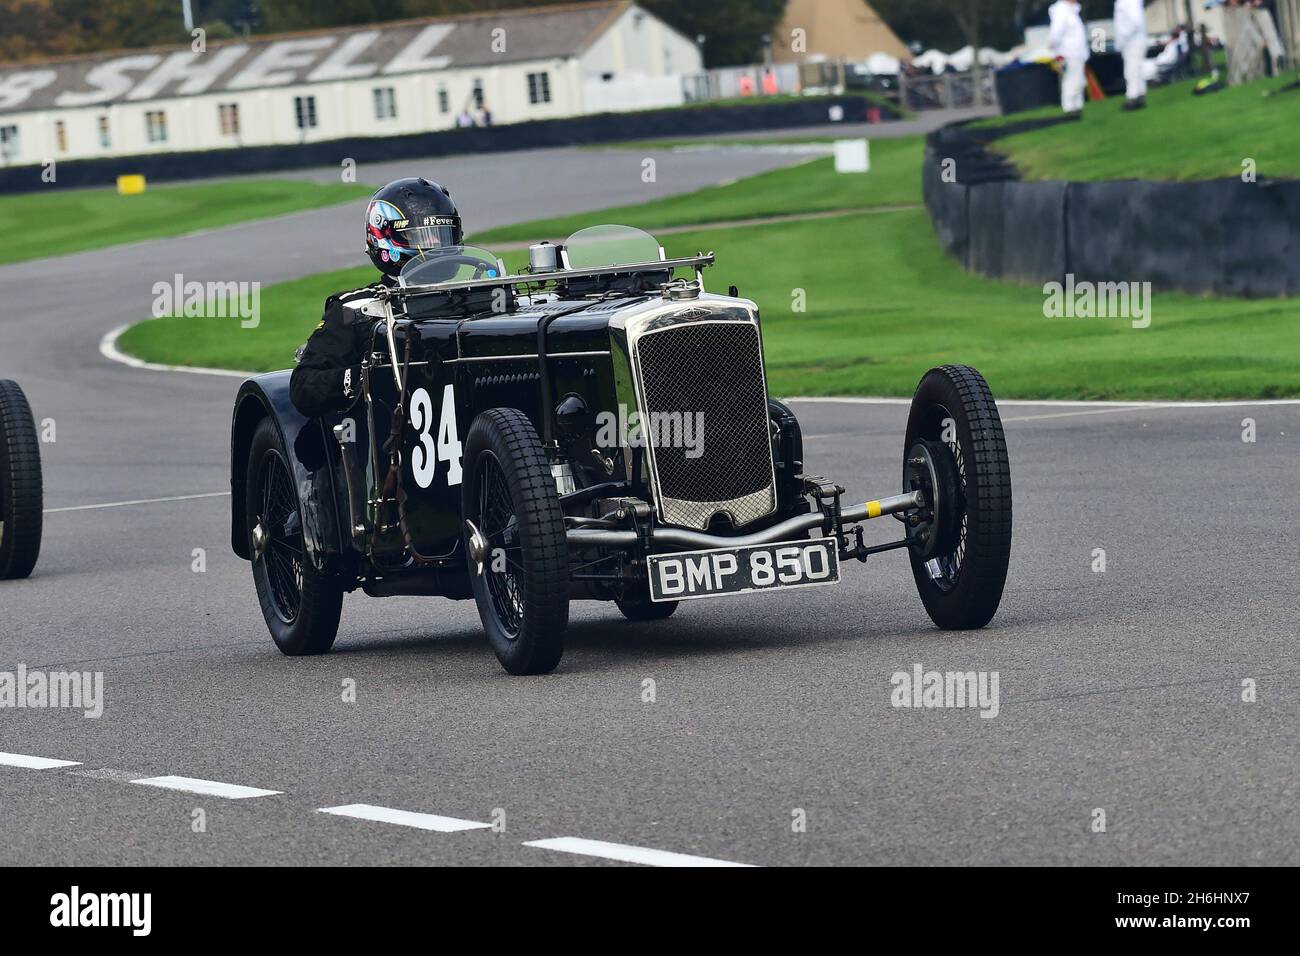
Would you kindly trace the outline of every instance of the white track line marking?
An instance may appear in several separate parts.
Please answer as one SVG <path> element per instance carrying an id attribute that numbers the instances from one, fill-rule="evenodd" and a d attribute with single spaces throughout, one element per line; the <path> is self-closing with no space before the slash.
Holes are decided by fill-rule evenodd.
<path id="1" fill-rule="evenodd" d="M 1039 400 L 999 399 L 995 403 L 1000 407 L 1051 407 L 1141 409 L 1182 408 L 1214 408 L 1300 405 L 1300 399 L 1200 401 L 1133 401 L 1111 400 Z M 912 400 L 908 398 L 874 397 L 803 397 L 797 396 L 781 399 L 788 402 L 839 404 L 890 405 L 910 405 Z"/>
<path id="2" fill-rule="evenodd" d="M 106 359 L 135 368 L 162 371 L 178 372 L 245 379 L 256 373 L 251 373 L 233 370 L 169 365 L 144 361 L 122 352 L 117 346 L 118 339 L 131 325 L 127 324 L 117 327 L 102 337 L 99 347 L 100 354 Z"/>
<path id="3" fill-rule="evenodd" d="M 318 808 L 316 812 L 405 826 L 428 831 L 451 832 L 490 828 L 493 824 L 470 821 L 431 814 L 421 813 L 363 804 L 354 804 L 332 807 Z"/>
<path id="4" fill-rule="evenodd" d="M 1073 417 L 1130 412 L 1140 412 L 1151 411 L 1150 407 L 1144 406 L 1134 406 L 1132 407 L 1113 407 L 1041 414 L 1037 415 L 1011 416 L 1002 419 L 1003 423 L 1033 421 Z"/>
<path id="5" fill-rule="evenodd" d="M 1218 408 L 1268 406 L 1272 405 L 1287 406 L 1300 405 L 1300 399 L 1278 399 L 1274 400 L 1178 401 L 1044 400 L 996 400 L 999 407 L 1033 406 L 1098 408 L 1103 407 L 1165 408 Z M 100 354 L 106 359 L 135 368 L 247 379 L 257 374 L 253 372 L 162 364 L 143 361 L 121 351 L 116 344 L 120 336 L 132 325 L 128 324 L 116 328 L 102 337 L 99 347 Z M 863 397 L 811 397 L 795 396 L 782 399 L 788 402 L 839 404 L 893 405 L 911 405 L 911 398 Z M 701 227 L 684 227 L 688 230 Z"/>
<path id="6" fill-rule="evenodd" d="M 0 752 L 0 765 L 32 769 L 52 769 L 80 765 L 80 762 L 39 757 L 21 754 Z"/>
<path id="7" fill-rule="evenodd" d="M 282 794 L 281 791 L 268 790 L 194 778 L 175 776 L 161 776 L 149 778 L 136 779 L 129 782 L 136 784 L 230 799 L 244 799 Z"/>
<path id="8" fill-rule="evenodd" d="M 195 500 L 222 497 L 228 497 L 231 493 L 227 491 L 221 492 L 166 497 L 94 504 L 45 509 L 43 513 L 49 514 L 116 508 L 141 505 Z"/>
<path id="9" fill-rule="evenodd" d="M 573 854 L 597 857 L 623 862 L 663 867 L 748 867 L 752 865 L 614 843 L 570 837 L 563 837 L 526 842 L 522 845 Z"/>

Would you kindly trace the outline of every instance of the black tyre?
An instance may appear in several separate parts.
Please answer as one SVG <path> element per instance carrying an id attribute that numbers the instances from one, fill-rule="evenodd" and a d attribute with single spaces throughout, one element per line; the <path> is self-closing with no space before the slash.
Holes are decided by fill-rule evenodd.
<path id="1" fill-rule="evenodd" d="M 777 520 L 785 520 L 794 516 L 809 513 L 812 507 L 803 494 L 801 477 L 803 473 L 803 442 L 801 428 L 796 416 L 787 404 L 775 399 L 768 399 L 769 417 L 773 427 L 773 449 L 777 481 L 778 509 Z M 793 535 L 794 539 L 808 538 L 811 532 Z"/>
<path id="2" fill-rule="evenodd" d="M 945 366 L 930 370 L 920 382 L 912 402 L 904 450 L 905 457 L 920 447 L 946 458 L 938 462 L 950 476 L 939 484 L 949 489 L 935 505 L 948 516 L 949 527 L 942 530 L 942 547 L 933 555 L 919 554 L 917 548 L 909 549 L 913 574 L 921 598 L 933 622 L 943 629 L 971 629 L 983 627 L 992 619 L 999 605 L 1007 575 L 1012 534 L 1012 494 L 1008 456 L 1000 417 L 989 387 L 979 371 L 966 366 Z"/>
<path id="3" fill-rule="evenodd" d="M 643 622 L 665 620 L 677 610 L 680 602 L 653 602 L 649 596 L 648 587 L 627 592 L 615 602 L 624 617 L 630 621 Z"/>
<path id="4" fill-rule="evenodd" d="M 471 583 L 484 630 L 500 663 L 511 675 L 549 674 L 560 662 L 568 619 L 569 564 L 564 523 L 557 489 L 538 435 L 526 415 L 516 409 L 498 408 L 482 412 L 473 422 L 465 444 L 462 489 L 462 513 L 482 537 L 483 549 L 476 548 L 469 525 L 464 531 Z M 477 550 L 483 555 L 481 568 L 474 556 Z"/>
<path id="5" fill-rule="evenodd" d="M 316 572 L 307 560 L 300 507 L 290 461 L 272 419 L 262 419 L 253 436 L 248 460 L 245 511 L 256 590 L 266 624 L 278 649 L 288 657 L 325 653 L 332 647 L 338 631 L 344 590 L 341 584 Z"/>
<path id="6" fill-rule="evenodd" d="M 24 393 L 14 381 L 0 380 L 0 580 L 27 578 L 32 573 L 40 552 L 43 522 L 43 489 L 38 437 L 32 413 Z"/>

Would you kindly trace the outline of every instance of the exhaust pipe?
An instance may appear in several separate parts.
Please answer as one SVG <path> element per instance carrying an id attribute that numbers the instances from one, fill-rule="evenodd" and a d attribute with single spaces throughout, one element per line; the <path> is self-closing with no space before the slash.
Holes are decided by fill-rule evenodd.
<path id="1" fill-rule="evenodd" d="M 759 532 L 742 536 L 719 536 L 683 529 L 666 527 L 654 529 L 652 539 L 655 545 L 664 544 L 685 549 L 738 548 L 755 546 L 788 540 L 793 535 L 821 526 L 826 518 L 819 512 L 792 518 Z M 870 502 L 841 510 L 842 524 L 855 524 L 885 515 L 925 507 L 924 493 L 917 491 Z M 635 531 L 578 528 L 567 530 L 567 542 L 571 548 L 596 547 L 626 548 L 636 545 L 638 537 Z"/>

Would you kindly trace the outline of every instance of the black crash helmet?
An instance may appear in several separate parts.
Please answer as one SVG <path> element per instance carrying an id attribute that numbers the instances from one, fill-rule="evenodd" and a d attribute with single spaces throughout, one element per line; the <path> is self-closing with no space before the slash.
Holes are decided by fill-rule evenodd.
<path id="1" fill-rule="evenodd" d="M 445 187 L 424 178 L 404 178 L 390 183 L 377 191 L 368 204 L 366 216 L 366 237 L 367 251 L 374 266 L 387 275 L 395 277 L 410 260 L 429 250 L 440 247 L 461 245 L 463 241 L 462 225 L 456 205 Z"/>

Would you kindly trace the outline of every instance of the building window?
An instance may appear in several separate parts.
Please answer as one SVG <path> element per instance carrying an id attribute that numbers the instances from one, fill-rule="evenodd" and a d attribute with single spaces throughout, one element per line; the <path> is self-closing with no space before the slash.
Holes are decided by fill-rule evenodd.
<path id="1" fill-rule="evenodd" d="M 390 87 L 383 87 L 373 89 L 375 117 L 378 121 L 395 119 L 397 115 L 394 88 Z"/>
<path id="2" fill-rule="evenodd" d="M 106 149 L 111 148 L 111 133 L 109 117 L 105 114 L 98 117 L 97 124 L 99 141 L 102 148 Z"/>
<path id="3" fill-rule="evenodd" d="M 221 134 L 225 136 L 238 136 L 240 132 L 240 120 L 239 105 L 235 103 L 219 104 L 219 121 Z"/>
<path id="4" fill-rule="evenodd" d="M 145 115 L 147 140 L 151 143 L 162 143 L 167 141 L 168 137 L 167 119 L 165 111 L 147 111 Z"/>
<path id="5" fill-rule="evenodd" d="M 472 97 L 473 103 L 475 108 L 481 110 L 484 106 L 484 93 L 483 84 L 481 79 L 476 78 L 473 80 Z"/>
<path id="6" fill-rule="evenodd" d="M 534 105 L 551 102 L 551 94 L 549 82 L 549 72 L 538 72 L 527 74 L 529 102 Z"/>
<path id="7" fill-rule="evenodd" d="M 448 114 L 450 111 L 450 100 L 448 91 L 445 86 L 440 86 L 438 90 L 438 100 L 439 110 L 441 114 Z"/>
<path id="8" fill-rule="evenodd" d="M 0 126 L 0 158 L 7 162 L 17 158 L 20 150 L 19 128 L 15 125 Z"/>
<path id="9" fill-rule="evenodd" d="M 66 124 L 64 120 L 60 119 L 54 121 L 54 128 L 57 152 L 63 153 L 67 152 L 68 146 Z"/>
<path id="10" fill-rule="evenodd" d="M 295 96 L 294 101 L 296 124 L 300 130 L 317 128 L 318 124 L 315 96 Z"/>

